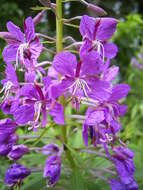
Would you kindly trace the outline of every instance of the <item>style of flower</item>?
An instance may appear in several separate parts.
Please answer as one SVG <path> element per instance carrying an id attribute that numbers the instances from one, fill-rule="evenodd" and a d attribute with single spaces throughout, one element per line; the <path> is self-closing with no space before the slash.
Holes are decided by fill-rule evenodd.
<path id="1" fill-rule="evenodd" d="M 3 37 L 7 42 L 8 43 L 6 47 L 4 49 L 2 53 L 4 61 L 7 63 L 13 62 L 16 61 L 16 66 L 17 68 L 19 64 L 19 62 L 22 67 L 26 64 L 28 60 L 32 61 L 36 61 L 40 54 L 42 50 L 42 46 L 40 43 L 38 38 L 35 34 L 34 28 L 34 24 L 32 18 L 33 17 L 29 17 L 24 20 L 23 28 L 24 26 L 24 32 L 25 33 L 21 32 L 20 28 L 13 23 L 11 21 L 7 22 L 7 27 L 8 31 L 7 35 L 3 35 Z"/>
<path id="2" fill-rule="evenodd" d="M 26 168 L 26 167 L 19 164 L 13 163 L 15 164 L 13 164 L 6 170 L 4 179 L 4 183 L 9 186 L 14 186 L 14 185 L 19 183 L 31 173 L 30 169 Z"/>
<path id="3" fill-rule="evenodd" d="M 117 53 L 118 50 L 116 45 L 108 41 L 112 36 L 116 29 L 117 21 L 116 19 L 112 18 L 105 18 L 107 17 L 101 18 L 96 18 L 96 20 L 93 18 L 86 15 L 83 15 L 80 24 L 80 32 L 82 36 L 83 40 L 83 44 L 80 49 L 80 54 L 86 54 L 89 52 L 95 50 L 102 58 L 104 62 L 105 58 L 110 59 L 115 57 Z"/>

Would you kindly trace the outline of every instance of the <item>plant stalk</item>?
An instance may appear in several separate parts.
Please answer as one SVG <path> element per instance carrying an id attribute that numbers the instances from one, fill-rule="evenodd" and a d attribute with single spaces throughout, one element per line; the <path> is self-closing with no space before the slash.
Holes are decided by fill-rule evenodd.
<path id="1" fill-rule="evenodd" d="M 56 52 L 58 53 L 62 51 L 63 49 L 63 27 L 62 10 L 62 0 L 56 0 Z M 64 146 L 65 154 L 69 162 L 72 169 L 76 166 L 75 165 L 73 158 L 69 149 L 65 146 Z M 66 143 L 67 145 L 67 126 L 61 126 L 61 131 L 63 143 L 65 145 Z M 63 94 L 60 98 L 60 101 L 64 108 L 65 111 L 65 101 L 64 96 Z"/>

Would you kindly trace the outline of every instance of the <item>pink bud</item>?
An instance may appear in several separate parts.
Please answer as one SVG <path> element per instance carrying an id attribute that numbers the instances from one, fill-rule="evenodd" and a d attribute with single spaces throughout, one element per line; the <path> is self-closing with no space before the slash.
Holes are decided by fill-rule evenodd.
<path id="1" fill-rule="evenodd" d="M 51 1 L 49 0 L 39 0 L 42 5 L 47 7 L 51 7 Z"/>
<path id="2" fill-rule="evenodd" d="M 44 10 L 40 12 L 33 18 L 33 21 L 34 25 L 39 24 L 44 14 Z"/>
<path id="3" fill-rule="evenodd" d="M 93 4 L 89 3 L 88 6 L 88 10 L 90 11 L 98 16 L 102 16 L 107 14 L 106 11 L 103 11 L 105 10 Z"/>

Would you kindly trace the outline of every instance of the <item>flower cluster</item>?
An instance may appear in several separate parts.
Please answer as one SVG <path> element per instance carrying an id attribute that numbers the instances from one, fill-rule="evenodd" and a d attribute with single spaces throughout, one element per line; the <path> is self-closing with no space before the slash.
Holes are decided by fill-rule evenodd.
<path id="1" fill-rule="evenodd" d="M 117 66 L 110 66 L 110 60 L 116 56 L 118 50 L 117 46 L 109 41 L 116 29 L 117 19 L 104 17 L 95 19 L 86 15 L 81 18 L 80 25 L 80 32 L 82 37 L 82 41 L 78 50 L 79 56 L 78 61 L 75 55 L 67 51 L 62 51 L 55 56 L 49 68 L 48 73 L 44 70 L 44 63 L 38 63 L 38 59 L 43 49 L 37 34 L 34 29 L 34 20 L 30 17 L 24 20 L 24 33 L 16 25 L 11 22 L 6 23 L 8 32 L 1 32 L 0 35 L 6 40 L 7 44 L 2 53 L 5 64 L 5 77 L 1 82 L 2 85 L 1 108 L 4 114 L 8 114 L 13 116 L 13 120 L 7 119 L 0 121 L 0 155 L 5 156 L 12 160 L 17 160 L 28 152 L 28 147 L 24 145 L 15 145 L 17 138 L 15 132 L 18 126 L 28 125 L 29 130 L 37 131 L 40 126 L 45 127 L 48 122 L 47 115 L 52 118 L 49 120 L 59 125 L 65 125 L 64 116 L 64 108 L 61 102 L 61 96 L 64 100 L 64 104 L 72 103 L 72 106 L 78 111 L 81 104 L 87 105 L 86 115 L 82 117 L 83 122 L 82 131 L 83 141 L 86 147 L 90 144 L 95 148 L 99 146 L 103 147 L 107 159 L 111 161 L 115 167 L 117 178 L 108 180 L 112 190 L 137 190 L 137 186 L 134 180 L 133 174 L 134 170 L 133 157 L 133 153 L 121 141 L 117 135 L 121 127 L 118 119 L 123 116 L 126 110 L 126 106 L 120 104 L 120 100 L 126 97 L 130 89 L 127 84 L 114 84 L 114 80 L 118 73 L 119 69 Z M 43 176 L 45 178 L 49 178 L 48 185 L 53 186 L 59 179 L 61 167 L 61 152 L 56 144 L 50 144 L 42 147 L 42 153 L 49 157 L 46 159 Z M 11 186 L 21 181 L 30 174 L 30 170 L 18 164 L 13 164 L 6 172 L 4 182 Z M 18 77 L 17 72 L 24 75 L 23 81 Z M 90 9 L 97 8 L 89 5 Z M 103 11 L 101 8 L 97 11 Z"/>

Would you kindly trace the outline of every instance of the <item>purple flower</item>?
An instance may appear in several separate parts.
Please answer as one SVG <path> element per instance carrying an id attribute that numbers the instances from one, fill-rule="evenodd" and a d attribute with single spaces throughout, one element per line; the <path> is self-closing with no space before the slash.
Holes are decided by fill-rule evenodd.
<path id="1" fill-rule="evenodd" d="M 4 179 L 4 183 L 9 186 L 12 186 L 16 184 L 16 183 L 20 183 L 23 179 L 29 175 L 31 174 L 29 173 L 31 173 L 29 169 L 19 164 L 15 164 L 17 163 L 13 164 L 6 170 Z"/>
<path id="2" fill-rule="evenodd" d="M 47 121 L 47 112 L 48 110 L 48 114 L 52 116 L 54 121 L 58 124 L 64 124 L 63 109 L 61 105 L 54 100 L 50 99 L 49 97 L 48 90 L 43 87 L 43 90 L 39 85 L 35 84 L 25 84 L 21 89 L 21 97 L 23 101 L 23 104 L 18 107 L 13 113 L 14 118 L 17 123 L 21 125 L 29 124 L 33 127 L 31 128 L 37 128 L 39 125 L 40 114 L 42 116 L 41 121 L 42 127 L 44 127 L 46 125 Z M 46 85 L 44 85 L 46 88 L 47 83 Z"/>
<path id="3" fill-rule="evenodd" d="M 59 96 L 63 93 L 67 96 L 79 98 L 83 96 L 88 97 L 93 97 L 91 98 L 98 100 L 96 101 L 101 101 L 105 100 L 109 97 L 111 92 L 110 88 L 110 84 L 107 82 L 99 79 L 98 75 L 102 72 L 104 66 L 100 57 L 97 53 L 90 52 L 87 56 L 82 56 L 84 57 L 83 61 L 79 61 L 77 64 L 76 56 L 68 52 L 61 52 L 55 56 L 53 63 L 53 67 L 61 76 L 61 81 L 53 84 L 50 91 L 51 93 L 51 97 L 57 98 Z"/>
<path id="4" fill-rule="evenodd" d="M 88 132 L 89 130 L 91 140 L 95 147 L 98 144 L 109 142 L 112 142 L 114 139 L 114 137 L 119 130 L 120 129 L 120 125 L 118 121 L 118 117 L 123 116 L 125 112 L 126 108 L 127 107 L 123 105 L 119 105 L 118 100 L 119 100 L 126 96 L 129 90 L 129 86 L 125 84 L 117 84 L 119 85 L 115 85 L 112 89 L 112 92 L 108 100 L 98 105 L 94 108 L 88 108 L 87 113 L 86 111 L 86 116 L 85 120 L 83 124 L 83 132 L 82 130 L 84 144 L 87 146 L 88 144 Z M 108 79 L 110 81 L 108 77 L 105 78 Z"/>
<path id="5" fill-rule="evenodd" d="M 24 154 L 28 152 L 28 147 L 25 145 L 21 145 L 23 144 L 19 145 L 14 145 L 8 155 L 8 158 L 11 160 L 17 160 L 21 158 Z"/>
<path id="6" fill-rule="evenodd" d="M 97 52 L 103 59 L 103 61 L 105 57 L 109 59 L 114 58 L 116 55 L 118 50 L 116 45 L 112 43 L 107 42 L 112 36 L 116 29 L 117 20 L 116 20 L 112 18 L 96 18 L 96 20 L 93 18 L 86 15 L 84 15 L 81 20 L 80 25 L 80 32 L 83 38 L 84 43 L 83 44 L 81 47 L 80 52 L 80 54 L 85 54 L 88 52 L 93 50 Z"/>
<path id="7" fill-rule="evenodd" d="M 4 49 L 2 54 L 5 62 L 7 63 L 11 62 L 16 61 L 16 68 L 20 62 L 21 65 L 25 65 L 28 59 L 32 61 L 37 60 L 42 50 L 42 46 L 40 43 L 38 38 L 35 34 L 34 28 L 34 24 L 32 18 L 33 17 L 29 17 L 24 20 L 24 25 L 23 23 L 24 29 L 24 33 L 21 32 L 20 28 L 11 22 L 12 21 L 7 22 L 7 27 L 9 36 L 10 36 L 9 38 L 5 35 L 3 36 L 5 40 L 9 43 L 8 44 Z M 8 40 L 6 39 L 8 38 Z"/>
<path id="8" fill-rule="evenodd" d="M 109 181 L 111 189 L 112 190 L 138 190 L 138 187 L 135 181 L 134 181 L 127 185 L 122 183 L 119 181 L 115 179 L 113 179 Z"/>
<path id="9" fill-rule="evenodd" d="M 133 157 L 134 155 L 132 151 L 124 147 L 117 146 L 113 148 L 113 150 L 114 154 L 111 157 L 111 161 L 114 163 L 116 170 L 121 182 L 122 183 L 126 185 L 131 184 L 133 180 L 134 166 L 133 161 Z"/>
<path id="10" fill-rule="evenodd" d="M 61 163 L 60 157 L 58 156 L 49 156 L 46 160 L 44 169 L 43 176 L 44 178 L 48 178 L 48 185 L 50 186 L 54 186 L 58 180 L 60 175 Z"/>

